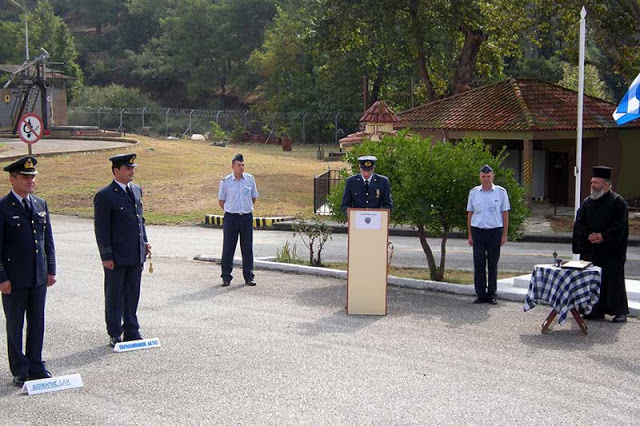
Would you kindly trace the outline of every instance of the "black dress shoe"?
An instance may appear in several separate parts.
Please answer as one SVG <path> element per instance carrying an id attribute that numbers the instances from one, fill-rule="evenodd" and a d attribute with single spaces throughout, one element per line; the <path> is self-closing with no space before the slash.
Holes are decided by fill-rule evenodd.
<path id="1" fill-rule="evenodd" d="M 488 300 L 488 303 L 492 305 L 497 305 L 497 301 L 496 298 L 492 298 Z"/>
<path id="2" fill-rule="evenodd" d="M 615 315 L 613 319 L 612 320 L 613 323 L 626 323 L 627 321 L 627 316 L 623 314 L 619 314 L 621 315 Z"/>
<path id="3" fill-rule="evenodd" d="M 473 304 L 474 303 L 475 304 L 479 304 L 486 303 L 486 300 L 484 298 L 478 297 L 474 300 Z"/>
<path id="4" fill-rule="evenodd" d="M 222 286 L 225 287 L 230 285 L 231 283 L 231 281 L 223 281 Z"/>
<path id="5" fill-rule="evenodd" d="M 249 280 L 246 280 L 245 283 L 247 286 L 256 286 L 256 281 L 253 279 Z"/>
<path id="6" fill-rule="evenodd" d="M 589 314 L 585 314 L 583 315 L 583 319 L 594 320 L 603 320 L 604 318 L 604 314 L 602 313 L 591 313 Z"/>
<path id="7" fill-rule="evenodd" d="M 50 378 L 52 377 L 52 375 L 48 370 L 44 369 L 45 370 L 35 373 L 29 373 L 28 378 L 28 380 L 34 380 Z"/>
<path id="8" fill-rule="evenodd" d="M 14 376 L 12 382 L 14 386 L 22 387 L 23 386 L 25 381 L 27 381 L 27 377 L 23 375 L 16 375 L 18 376 Z"/>
<path id="9" fill-rule="evenodd" d="M 118 336 L 112 336 L 111 335 L 109 344 L 111 347 L 115 347 L 116 344 L 122 342 L 122 339 Z"/>
<path id="10" fill-rule="evenodd" d="M 136 336 L 129 336 L 125 335 L 122 341 L 126 342 L 130 341 L 141 340 L 144 338 L 139 334 Z"/>

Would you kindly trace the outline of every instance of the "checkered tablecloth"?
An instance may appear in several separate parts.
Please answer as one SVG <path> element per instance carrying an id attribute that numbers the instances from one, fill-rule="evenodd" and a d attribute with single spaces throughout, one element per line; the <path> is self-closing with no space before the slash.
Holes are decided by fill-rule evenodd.
<path id="1" fill-rule="evenodd" d="M 569 269 L 563 269 L 549 265 L 536 265 L 532 274 L 524 307 L 525 312 L 536 306 L 538 302 L 547 302 L 558 314 L 558 321 L 561 325 L 565 320 L 568 312 L 573 308 L 581 309 L 586 313 L 590 313 L 593 305 L 598 301 L 599 297 L 602 272 L 600 267 L 594 266 L 583 270 Z"/>

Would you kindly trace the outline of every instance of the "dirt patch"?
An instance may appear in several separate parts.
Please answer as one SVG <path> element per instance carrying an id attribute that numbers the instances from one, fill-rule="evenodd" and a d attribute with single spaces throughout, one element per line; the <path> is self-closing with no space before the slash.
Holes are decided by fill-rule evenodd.
<path id="1" fill-rule="evenodd" d="M 36 184 L 36 193 L 47 200 L 51 212 L 87 216 L 92 216 L 93 195 L 112 180 L 109 157 L 118 153 L 135 152 L 139 166 L 136 170 L 134 181 L 142 186 L 147 223 L 189 224 L 203 221 L 205 214 L 221 214 L 217 199 L 219 180 L 231 171 L 231 159 L 238 151 L 244 155 L 247 172 L 255 176 L 260 196 L 256 205 L 256 215 L 271 216 L 285 216 L 308 215 L 312 213 L 313 199 L 313 177 L 327 170 L 327 163 L 316 160 L 316 147 L 295 145 L 292 152 L 283 152 L 280 146 L 256 144 L 232 144 L 225 147 L 214 147 L 205 142 L 182 140 L 167 140 L 136 136 L 141 145 L 104 152 L 80 153 L 68 153 L 40 159 L 38 165 L 39 173 Z M 332 168 L 344 167 L 343 163 L 331 163 Z"/>

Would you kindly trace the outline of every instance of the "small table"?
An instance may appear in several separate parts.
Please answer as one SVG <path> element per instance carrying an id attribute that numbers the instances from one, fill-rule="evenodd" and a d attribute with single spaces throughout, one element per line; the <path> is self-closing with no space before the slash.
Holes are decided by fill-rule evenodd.
<path id="1" fill-rule="evenodd" d="M 525 312 L 536 306 L 538 302 L 546 302 L 551 306 L 552 311 L 542 325 L 541 333 L 546 333 L 553 320 L 558 316 L 558 323 L 563 325 L 569 311 L 572 314 L 583 333 L 587 335 L 587 327 L 576 309 L 581 308 L 586 313 L 590 313 L 593 306 L 599 299 L 602 271 L 600 267 L 594 266 L 583 269 L 565 269 L 549 265 L 536 265 L 533 270 L 524 307 Z"/>

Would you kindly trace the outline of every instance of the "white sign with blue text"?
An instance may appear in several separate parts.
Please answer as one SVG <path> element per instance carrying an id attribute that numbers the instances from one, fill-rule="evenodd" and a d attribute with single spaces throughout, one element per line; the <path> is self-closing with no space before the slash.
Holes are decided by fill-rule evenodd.
<path id="1" fill-rule="evenodd" d="M 156 347 L 160 347 L 160 343 L 158 338 L 153 338 L 151 339 L 143 339 L 131 341 L 117 343 L 114 348 L 114 352 L 124 352 L 143 349 L 147 349 Z"/>
<path id="2" fill-rule="evenodd" d="M 75 388 L 83 387 L 83 383 L 80 374 L 73 374 L 71 375 L 61 376 L 49 378 L 26 381 L 22 387 L 22 391 L 28 393 L 29 396 L 33 395 Z"/>
<path id="3" fill-rule="evenodd" d="M 355 224 L 356 229 L 368 229 L 377 230 L 381 229 L 381 211 L 356 211 Z"/>

